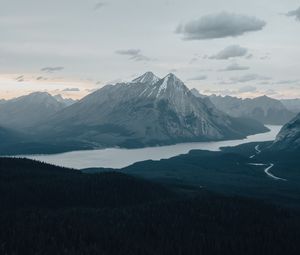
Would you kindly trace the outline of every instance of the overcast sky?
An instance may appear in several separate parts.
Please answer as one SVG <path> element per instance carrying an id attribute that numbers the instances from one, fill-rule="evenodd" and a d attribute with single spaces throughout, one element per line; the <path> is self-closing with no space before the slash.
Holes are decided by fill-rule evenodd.
<path id="1" fill-rule="evenodd" d="M 243 97 L 252 97 L 264 94 L 277 98 L 291 98 L 300 97 L 300 2 L 296 0 L 209 0 L 109 0 L 105 1 L 83 0 L 0 0 L 0 98 L 8 98 L 36 91 L 46 91 L 55 94 L 79 98 L 104 85 L 122 80 L 129 80 L 147 71 L 151 71 L 163 78 L 168 72 L 173 72 L 191 88 L 196 88 L 203 93 L 226 94 Z"/>

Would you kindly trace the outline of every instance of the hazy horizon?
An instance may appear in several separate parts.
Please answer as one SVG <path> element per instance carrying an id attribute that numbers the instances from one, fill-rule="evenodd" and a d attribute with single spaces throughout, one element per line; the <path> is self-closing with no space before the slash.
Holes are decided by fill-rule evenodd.
<path id="1" fill-rule="evenodd" d="M 86 89 L 86 93 L 78 95 L 75 96 L 71 94 L 73 93 L 81 91 L 76 89 L 78 88 L 68 88 L 64 90 L 58 90 L 50 91 L 46 89 L 44 90 L 39 90 L 27 91 L 23 93 L 25 94 L 20 93 L 16 95 L 12 95 L 11 97 L 4 98 L 6 97 L 0 97 L 0 100 L 10 100 L 25 96 L 29 96 L 30 94 L 37 93 L 47 93 L 51 95 L 52 96 L 61 96 L 65 99 L 67 99 L 80 100 L 94 92 L 102 88 L 103 87 L 98 87 L 100 88 L 90 89 Z M 243 99 L 252 99 L 264 96 L 280 100 L 288 99 L 292 100 L 293 99 L 299 99 L 299 97 L 282 98 L 278 98 L 274 97 L 271 95 L 267 95 L 267 93 L 256 94 L 252 95 L 241 96 L 233 93 L 233 94 L 227 93 L 229 94 L 225 94 L 214 92 L 211 93 L 207 91 L 202 91 L 196 87 L 190 87 L 188 86 L 189 89 L 197 89 L 197 91 L 201 94 L 206 96 L 210 96 L 215 95 L 224 97 L 229 96 L 230 96 Z M 134 79 L 130 80 L 115 81 L 115 83 L 109 83 L 104 85 L 104 86 L 109 85 L 115 85 L 120 82 L 122 82 L 126 83 L 130 82 L 139 76 L 135 77 L 134 78 Z M 162 79 L 165 77 L 159 77 Z M 58 84 L 62 84 L 59 81 Z"/>
<path id="2" fill-rule="evenodd" d="M 175 73 L 190 88 L 195 88 L 205 94 L 231 95 L 244 98 L 265 95 L 275 98 L 300 98 L 300 76 L 298 71 L 299 47 L 300 14 L 299 1 L 293 0 L 288 2 L 265 0 L 244 1 L 232 0 L 224 2 L 218 0 L 206 1 L 189 0 L 185 1 L 175 0 L 157 1 L 133 0 L 129 2 L 120 0 L 102 1 L 91 0 L 74 2 L 69 0 L 45 2 L 30 0 L 25 2 L 1 1 L 1 21 L 2 41 L 0 45 L 0 98 L 6 99 L 28 94 L 35 91 L 46 91 L 50 93 L 78 99 L 107 84 L 124 80 L 128 81 L 148 71 L 152 71 L 160 77 L 164 77 L 169 72 Z"/>

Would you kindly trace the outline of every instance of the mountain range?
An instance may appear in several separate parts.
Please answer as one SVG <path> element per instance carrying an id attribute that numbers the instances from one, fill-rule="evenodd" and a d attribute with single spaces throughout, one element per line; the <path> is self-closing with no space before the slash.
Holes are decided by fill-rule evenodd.
<path id="1" fill-rule="evenodd" d="M 229 96 L 222 96 L 212 95 L 208 96 L 212 103 L 219 109 L 231 116 L 236 117 L 245 117 L 254 119 L 264 124 L 277 125 L 282 125 L 286 123 L 293 118 L 296 114 L 292 111 L 287 109 L 285 105 L 281 101 L 265 96 L 263 96 L 251 99 L 249 98 L 243 99 L 235 97 Z M 195 89 L 191 90 L 195 96 L 202 98 L 207 96 L 201 94 Z M 285 102 L 290 102 L 289 100 Z"/>
<path id="2" fill-rule="evenodd" d="M 114 147 L 116 146 L 130 148 L 171 144 L 183 142 L 207 141 L 244 138 L 248 135 L 268 131 L 262 124 L 284 124 L 291 120 L 296 114 L 286 108 L 287 101 L 296 108 L 297 100 L 289 100 L 281 101 L 264 96 L 252 99 L 242 99 L 229 96 L 223 97 L 214 95 L 210 96 L 201 95 L 196 89 L 189 90 L 183 82 L 173 74 L 169 74 L 161 79 L 151 72 L 148 72 L 130 82 L 118 83 L 114 85 L 109 84 L 78 101 L 64 98 L 60 95 L 53 96 L 45 92 L 37 92 L 10 100 L 0 100 L 0 124 L 2 137 L 6 136 L 5 143 L 12 141 L 17 142 L 25 137 L 27 142 L 34 145 L 35 150 L 40 147 L 36 144 L 43 144 L 43 147 L 60 148 L 85 149 Z M 26 152 L 26 143 L 23 141 L 22 145 Z"/>
<path id="3" fill-rule="evenodd" d="M 300 99 L 282 99 L 281 101 L 286 108 L 290 111 L 295 113 L 299 113 L 300 111 Z"/>
<path id="4" fill-rule="evenodd" d="M 37 127 L 38 135 L 58 144 L 62 139 L 66 142 L 75 142 L 85 144 L 89 147 L 106 147 L 119 146 L 128 148 L 171 144 L 181 142 L 217 140 L 243 138 L 250 134 L 267 131 L 263 125 L 253 120 L 231 117 L 217 109 L 207 98 L 203 99 L 195 97 L 182 81 L 173 74 L 169 74 L 161 79 L 150 72 L 148 72 L 129 83 L 119 83 L 115 85 L 108 85 L 85 97 L 81 100 L 49 117 L 46 121 Z"/>
<path id="5" fill-rule="evenodd" d="M 34 93 L 9 100 L 3 100 L 0 104 L 0 126 L 16 130 L 20 130 L 24 131 L 24 129 L 31 128 L 40 123 L 47 120 L 50 116 L 54 114 L 75 102 L 71 99 L 65 99 L 60 96 L 61 95 L 53 96 L 46 92 L 34 92 Z"/>

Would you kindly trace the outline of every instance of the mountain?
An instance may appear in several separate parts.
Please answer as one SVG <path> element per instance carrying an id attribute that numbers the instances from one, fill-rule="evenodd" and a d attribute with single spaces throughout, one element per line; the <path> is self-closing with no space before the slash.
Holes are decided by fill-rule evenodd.
<path id="1" fill-rule="evenodd" d="M 27 147 L 25 148 L 29 153 L 28 146 L 28 141 L 30 142 L 31 139 L 28 135 L 18 131 L 0 126 L 0 142 L 1 140 L 0 147 L 0 155 L 3 156 L 12 155 L 16 155 L 18 151 L 24 152 L 26 151 L 22 151 L 22 146 Z"/>
<path id="2" fill-rule="evenodd" d="M 207 96 L 200 93 L 197 89 L 193 88 L 192 90 L 191 88 L 191 92 L 195 95 L 194 96 L 201 98 L 206 98 Z"/>
<path id="3" fill-rule="evenodd" d="M 297 115 L 297 116 L 285 125 L 283 127 L 279 133 L 271 148 L 277 150 L 288 150 L 286 151 L 295 150 L 300 150 L 300 114 Z"/>
<path id="4" fill-rule="evenodd" d="M 49 94 L 45 92 L 37 92 L 24 96 L 6 101 L 2 104 L 0 104 L 0 126 L 6 127 L 14 129 L 22 129 L 26 128 L 33 127 L 39 123 L 44 121 L 48 119 L 52 115 L 57 112 L 63 109 L 66 106 L 62 103 L 57 101 L 54 97 Z"/>
<path id="5" fill-rule="evenodd" d="M 57 95 L 55 95 L 54 98 L 59 102 L 65 105 L 65 107 L 67 107 L 77 102 L 79 100 L 75 100 L 71 98 L 64 98 L 59 94 Z"/>
<path id="6" fill-rule="evenodd" d="M 15 143 L 21 139 L 21 134 L 20 134 L 17 132 L 16 131 L 1 127 L 0 128 L 0 133 L 1 147 L 4 144 L 11 143 Z"/>
<path id="7" fill-rule="evenodd" d="M 209 97 L 213 104 L 220 110 L 226 113 L 231 116 L 236 117 L 242 117 L 251 118 L 259 121 L 264 124 L 279 125 L 283 125 L 294 117 L 296 114 L 290 111 L 278 100 L 265 96 L 263 96 L 251 99 L 243 99 L 235 97 L 227 96 L 224 97 L 222 96 L 213 95 Z M 193 94 L 197 96 L 197 95 L 194 90 Z M 201 96 L 202 95 L 198 92 Z"/>
<path id="8" fill-rule="evenodd" d="M 147 72 L 141 76 L 137 78 L 132 81 L 134 83 L 141 83 L 153 85 L 159 81 L 161 79 L 155 75 L 155 74 L 151 72 Z"/>
<path id="9" fill-rule="evenodd" d="M 78 102 L 52 116 L 49 120 L 38 128 L 41 135 L 50 134 L 49 138 L 52 142 L 67 141 L 81 142 L 96 147 L 109 147 L 113 146 L 136 147 L 151 146 L 181 142 L 241 138 L 249 134 L 266 131 L 268 129 L 257 123 L 252 123 L 251 129 L 239 119 L 230 117 L 220 111 L 207 99 L 199 99 L 192 94 L 182 81 L 173 74 L 169 74 L 162 79 L 157 78 L 153 73 L 149 72 L 129 83 L 119 83 L 115 85 L 108 85 L 84 98 Z"/>
<path id="10" fill-rule="evenodd" d="M 281 101 L 286 108 L 291 111 L 295 113 L 299 113 L 300 111 L 300 99 L 285 99 L 281 100 Z"/>

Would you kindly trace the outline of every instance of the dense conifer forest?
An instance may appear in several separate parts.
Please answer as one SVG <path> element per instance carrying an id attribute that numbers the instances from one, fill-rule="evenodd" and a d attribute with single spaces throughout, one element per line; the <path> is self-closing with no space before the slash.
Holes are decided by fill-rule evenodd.
<path id="1" fill-rule="evenodd" d="M 214 254 L 299 254 L 300 250 L 299 234 L 300 224 L 299 211 L 268 204 L 256 200 L 218 195 L 205 190 L 196 188 L 167 186 L 119 173 L 101 173 L 92 175 L 28 160 L 1 158 L 0 166 L 0 254 L 14 255 L 21 254 L 64 254 L 68 255 L 93 254 Z"/>

